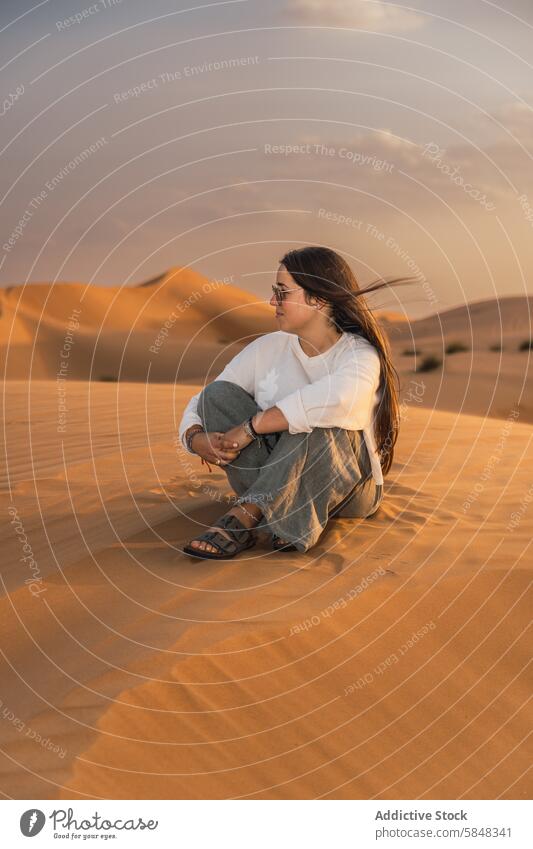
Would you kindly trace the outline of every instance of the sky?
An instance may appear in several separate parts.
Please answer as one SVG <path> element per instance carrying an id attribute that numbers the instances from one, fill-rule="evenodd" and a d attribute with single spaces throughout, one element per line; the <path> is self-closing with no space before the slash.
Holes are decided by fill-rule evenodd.
<path id="1" fill-rule="evenodd" d="M 416 275 L 419 283 L 381 293 L 375 305 L 417 317 L 470 301 L 506 295 L 533 294 L 533 72 L 530 46 L 533 34 L 533 4 L 528 0 L 497 3 L 486 0 L 413 0 L 407 5 L 377 0 L 239 0 L 207 3 L 160 0 L 75 0 L 1 0 L 0 37 L 3 86 L 0 181 L 2 224 L 0 287 L 48 281 L 80 281 L 102 286 L 132 286 L 175 266 L 188 266 L 211 278 L 227 279 L 268 302 L 280 258 L 288 250 L 308 244 L 324 244 L 344 254 L 362 286 L 378 277 Z"/>

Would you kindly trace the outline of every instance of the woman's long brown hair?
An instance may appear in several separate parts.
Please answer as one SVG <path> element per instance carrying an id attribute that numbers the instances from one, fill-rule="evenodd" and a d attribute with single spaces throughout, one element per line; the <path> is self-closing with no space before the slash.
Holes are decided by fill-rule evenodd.
<path id="1" fill-rule="evenodd" d="M 377 349 L 381 364 L 381 370 L 379 386 L 380 398 L 374 418 L 375 435 L 383 474 L 388 474 L 393 461 L 394 448 L 398 435 L 400 422 L 399 401 L 399 376 L 392 363 L 392 358 L 388 340 L 365 300 L 367 293 L 389 286 L 415 282 L 415 277 L 382 278 L 361 289 L 352 270 L 343 257 L 331 249 L 319 246 L 309 246 L 290 251 L 280 260 L 297 284 L 305 290 L 307 301 L 309 295 L 331 305 L 331 320 L 338 330 L 361 335 Z"/>

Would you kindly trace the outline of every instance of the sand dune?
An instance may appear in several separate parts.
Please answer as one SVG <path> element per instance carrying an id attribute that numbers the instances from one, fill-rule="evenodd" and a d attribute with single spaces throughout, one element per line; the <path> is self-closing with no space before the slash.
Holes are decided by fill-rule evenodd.
<path id="1" fill-rule="evenodd" d="M 476 303 L 412 322 L 395 313 L 380 313 L 401 379 L 402 425 L 394 466 L 386 480 L 384 504 L 369 521 L 332 519 L 318 544 L 305 555 L 272 553 L 265 533 L 256 548 L 229 562 L 195 561 L 181 554 L 183 544 L 227 509 L 233 498 L 223 471 L 208 470 L 180 449 L 175 436 L 186 401 L 254 336 L 277 329 L 270 307 L 227 281 L 211 281 L 178 266 L 137 286 L 105 288 L 76 283 L 38 284 L 1 291 L 0 347 L 4 370 L 4 466 L 0 486 L 4 511 L 1 616 L 2 672 L 0 790 L 13 798 L 525 798 L 530 795 L 527 709 L 531 570 L 528 548 L 533 527 L 530 469 L 533 410 L 529 351 L 517 351 L 518 343 L 529 336 L 531 298 L 507 298 Z M 438 369 L 420 374 L 417 369 L 427 354 L 443 359 Z M 446 345 L 461 340 L 466 352 L 446 354 Z"/>
<path id="2" fill-rule="evenodd" d="M 421 380 L 425 387 L 419 394 L 421 404 L 429 409 L 437 409 L 505 419 L 512 409 L 518 409 L 520 421 L 533 423 L 532 360 L 530 350 L 519 350 L 520 343 L 533 338 L 533 297 L 507 297 L 470 303 L 409 323 L 396 322 L 386 327 L 405 394 L 409 394 L 408 385 L 414 380 Z M 425 358 L 433 356 L 442 363 L 437 369 L 416 375 Z M 459 343 L 465 347 L 464 351 L 449 353 L 447 347 Z M 417 354 L 409 356 L 407 352 L 415 350 Z"/>
<path id="3" fill-rule="evenodd" d="M 232 497 L 223 470 L 210 473 L 197 461 L 189 468 L 176 448 L 175 435 L 182 410 L 195 387 L 68 381 L 65 431 L 57 433 L 57 395 L 54 381 L 6 383 L 5 468 L 1 497 L 4 505 L 1 632 L 3 677 L 0 778 L 2 792 L 14 798 L 527 798 L 530 794 L 528 732 L 531 566 L 528 551 L 533 525 L 531 497 L 531 426 L 512 416 L 505 421 L 409 407 L 382 508 L 369 521 L 333 519 L 316 547 L 305 554 L 271 554 L 264 536 L 257 547 L 228 563 L 197 562 L 179 553 L 183 542 L 225 510 Z"/>
<path id="4" fill-rule="evenodd" d="M 118 379 L 134 381 L 174 381 L 199 377 L 198 352 L 202 363 L 207 359 L 218 371 L 239 348 L 230 347 L 237 340 L 245 344 L 257 335 L 276 329 L 272 308 L 225 280 L 210 280 L 189 269 L 177 267 L 139 286 L 106 287 L 74 283 L 37 283 L 0 290 L 0 352 L 3 370 L 7 379 L 51 379 L 57 375 L 66 348 L 69 352 L 68 372 L 72 379 Z"/>
<path id="5" fill-rule="evenodd" d="M 105 287 L 75 283 L 48 283 L 17 286 L 0 291 L 0 361 L 6 379 L 67 379 L 72 380 L 201 383 L 212 379 L 239 350 L 256 336 L 278 329 L 266 293 L 262 302 L 226 279 L 210 281 L 190 269 L 176 267 L 137 286 Z M 532 297 L 512 297 L 475 302 L 414 321 L 399 313 L 381 309 L 376 312 L 391 342 L 404 396 L 412 397 L 412 382 L 424 356 L 438 356 L 443 365 L 423 377 L 424 388 L 416 402 L 429 409 L 456 410 L 476 415 L 505 418 L 512 406 L 519 409 L 521 421 L 533 423 L 533 403 L 531 391 L 531 358 L 528 351 L 517 351 L 519 343 L 531 337 Z M 449 342 L 462 342 L 468 349 L 463 353 L 445 354 Z M 404 354 L 416 347 L 416 357 Z M 501 344 L 502 351 L 488 349 Z"/>
<path id="6" fill-rule="evenodd" d="M 444 337 L 447 340 L 461 341 L 467 345 L 485 347 L 489 344 L 512 344 L 531 337 L 533 325 L 533 296 L 508 296 L 477 301 L 470 301 L 458 307 L 437 311 L 433 315 L 411 322 L 409 327 L 404 323 L 397 322 L 394 335 L 405 340 L 410 339 L 411 331 L 416 342 Z"/>

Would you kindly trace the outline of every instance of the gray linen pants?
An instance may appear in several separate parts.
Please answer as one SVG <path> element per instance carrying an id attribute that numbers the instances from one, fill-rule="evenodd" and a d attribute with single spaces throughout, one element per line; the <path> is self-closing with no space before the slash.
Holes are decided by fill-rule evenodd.
<path id="1" fill-rule="evenodd" d="M 255 440 L 243 449 L 235 460 L 223 466 L 230 484 L 237 495 L 236 503 L 256 503 L 263 515 L 256 528 L 266 528 L 304 553 L 316 543 L 331 516 L 342 518 L 365 518 L 376 511 L 382 499 L 382 486 L 375 484 L 362 431 L 350 431 L 339 427 L 325 428 L 316 427 L 309 433 L 291 434 L 285 431 L 262 435 L 262 446 Z M 238 425 L 261 409 L 252 396 L 236 384 L 223 380 L 215 380 L 204 387 L 199 398 L 197 411 L 207 432 L 224 432 Z"/>

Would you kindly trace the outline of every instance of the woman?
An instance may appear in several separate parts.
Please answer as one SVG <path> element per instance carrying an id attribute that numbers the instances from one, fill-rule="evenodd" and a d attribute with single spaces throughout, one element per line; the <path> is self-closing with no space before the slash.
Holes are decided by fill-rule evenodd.
<path id="1" fill-rule="evenodd" d="M 312 246 L 288 252 L 281 260 L 270 304 L 275 308 L 279 330 L 261 336 L 241 350 L 212 382 L 190 400 L 180 422 L 179 435 L 186 450 L 223 467 L 237 496 L 234 506 L 216 523 L 185 546 L 184 551 L 192 556 L 217 559 L 232 557 L 255 544 L 257 527 L 267 527 L 273 535 L 273 549 L 307 551 L 318 539 L 331 515 L 366 517 L 376 511 L 383 496 L 383 476 L 391 468 L 399 422 L 398 396 L 388 343 L 364 300 L 364 293 L 399 282 L 411 282 L 413 277 L 373 283 L 361 291 L 349 266 L 339 254 L 325 247 Z"/>

